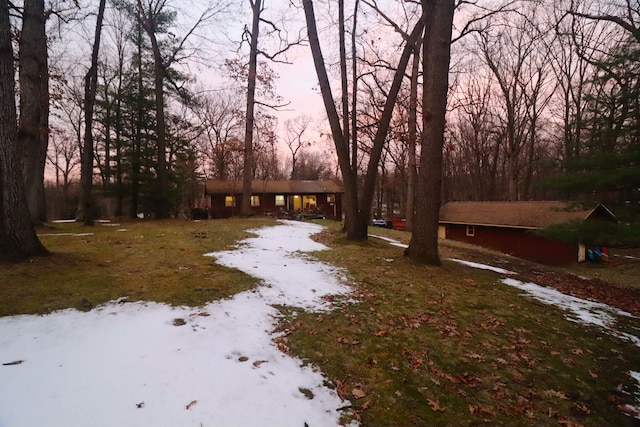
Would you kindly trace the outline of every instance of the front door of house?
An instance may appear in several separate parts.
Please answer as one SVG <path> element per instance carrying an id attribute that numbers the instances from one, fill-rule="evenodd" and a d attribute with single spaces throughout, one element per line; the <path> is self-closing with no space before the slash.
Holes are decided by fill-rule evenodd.
<path id="1" fill-rule="evenodd" d="M 288 209 L 297 211 L 301 210 L 302 206 L 302 197 L 299 195 L 290 195 L 289 197 L 288 195 L 287 205 Z"/>

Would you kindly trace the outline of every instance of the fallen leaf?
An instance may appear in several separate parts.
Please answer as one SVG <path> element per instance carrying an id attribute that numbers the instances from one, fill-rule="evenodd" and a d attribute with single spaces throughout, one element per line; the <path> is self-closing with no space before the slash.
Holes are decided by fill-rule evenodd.
<path id="1" fill-rule="evenodd" d="M 336 380 L 336 392 L 341 400 L 342 401 L 344 401 L 346 396 L 345 391 L 346 386 L 345 382 L 344 382 L 340 380 Z"/>
<path id="2" fill-rule="evenodd" d="M 628 405 L 619 405 L 618 404 L 617 409 L 625 414 L 634 417 L 638 417 L 639 413 L 636 409 Z"/>
<path id="3" fill-rule="evenodd" d="M 566 427 L 583 427 L 582 424 L 580 424 L 570 419 L 566 418 L 562 418 L 558 420 L 558 423 Z"/>
<path id="4" fill-rule="evenodd" d="M 471 359 L 474 359 L 480 361 L 484 361 L 485 359 L 486 358 L 482 355 L 477 353 L 470 352 L 472 353 L 467 353 L 465 356 Z"/>
<path id="5" fill-rule="evenodd" d="M 354 388 L 352 391 L 352 395 L 357 398 L 363 398 L 367 396 L 367 395 L 362 389 L 358 388 Z"/>
<path id="6" fill-rule="evenodd" d="M 23 360 L 15 360 L 15 361 L 4 363 L 3 362 L 3 366 L 10 366 L 22 364 L 25 361 Z"/>
<path id="7" fill-rule="evenodd" d="M 547 417 L 551 418 L 555 417 L 558 413 L 558 412 L 549 407 L 545 413 L 549 416 Z"/>
<path id="8" fill-rule="evenodd" d="M 253 366 L 256 367 L 258 367 L 263 363 L 269 362 L 266 360 L 257 360 L 253 362 Z"/>
<path id="9" fill-rule="evenodd" d="M 565 393 L 561 391 L 550 390 L 546 390 L 542 393 L 548 397 L 557 398 L 559 398 L 565 400 L 567 399 L 567 397 Z"/>
<path id="10" fill-rule="evenodd" d="M 433 399 L 429 399 L 429 397 L 427 400 L 433 410 L 439 412 L 444 412 L 446 408 L 444 408 L 441 406 L 439 401 Z"/>
<path id="11" fill-rule="evenodd" d="M 144 406 L 144 402 L 139 402 L 141 403 L 136 403 L 136 407 L 138 408 L 142 408 Z"/>
<path id="12" fill-rule="evenodd" d="M 593 379 L 597 379 L 598 378 L 598 374 L 595 372 L 591 370 L 588 370 L 588 371 L 590 375 Z"/>
<path id="13" fill-rule="evenodd" d="M 469 404 L 469 410 L 471 414 L 480 416 L 485 415 L 490 415 L 495 417 L 495 413 L 492 409 L 483 407 L 484 406 L 479 405 Z"/>
<path id="14" fill-rule="evenodd" d="M 197 400 L 193 400 L 186 405 L 186 410 L 188 410 L 194 405 L 197 403 Z"/>
<path id="15" fill-rule="evenodd" d="M 574 406 L 580 411 L 586 414 L 590 414 L 591 411 L 590 410 L 585 404 L 574 402 Z"/>

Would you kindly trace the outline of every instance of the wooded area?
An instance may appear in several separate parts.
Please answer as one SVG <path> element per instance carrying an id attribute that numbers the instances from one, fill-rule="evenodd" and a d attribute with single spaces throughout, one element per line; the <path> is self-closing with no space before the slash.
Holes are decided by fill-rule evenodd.
<path id="1" fill-rule="evenodd" d="M 117 216 L 166 218 L 185 214 L 201 200 L 204 179 L 338 179 L 344 184 L 347 238 L 364 240 L 371 217 L 405 218 L 415 237 L 407 255 L 437 264 L 437 207 L 450 200 L 527 200 L 558 199 L 605 202 L 623 222 L 637 222 L 640 199 L 640 8 L 634 0 L 600 2 L 488 1 L 454 3 L 448 0 L 395 1 L 349 0 L 278 2 L 267 0 L 203 0 L 186 3 L 172 0 L 107 0 L 105 5 L 83 0 L 28 0 L 0 3 L 11 30 L 3 54 L 13 56 L 16 73 L 4 72 L 2 86 L 19 103 L 14 113 L 3 103 L 0 177 L 2 190 L 0 246 L 8 246 L 17 199 L 8 200 L 9 194 L 22 193 L 33 225 L 55 218 Z M 288 101 L 278 96 L 278 71 L 303 55 L 313 56 L 326 117 L 309 117 L 304 110 L 283 126 L 277 121 Z M 17 188 L 9 160 L 13 155 L 22 160 L 23 190 Z M 18 125 L 15 138 L 10 124 Z"/>

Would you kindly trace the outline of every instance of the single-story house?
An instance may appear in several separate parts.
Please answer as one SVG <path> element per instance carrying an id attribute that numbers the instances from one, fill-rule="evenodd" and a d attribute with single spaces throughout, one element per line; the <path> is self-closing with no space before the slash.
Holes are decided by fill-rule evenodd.
<path id="1" fill-rule="evenodd" d="M 615 220 L 614 214 L 601 203 L 592 209 L 586 209 L 575 204 L 555 201 L 527 201 L 525 202 L 449 202 L 441 207 L 439 219 L 439 237 L 481 246 L 518 257 L 548 264 L 568 264 L 585 260 L 585 249 L 583 245 L 573 245 L 535 235 L 530 231 L 577 220 Z"/>
<path id="2" fill-rule="evenodd" d="M 329 219 L 342 220 L 342 201 L 343 187 L 333 181 L 325 180 L 304 181 L 298 180 L 253 180 L 251 193 L 251 206 L 254 214 L 280 217 L 287 216 L 299 218 L 312 217 L 323 217 Z M 225 218 L 238 215 L 242 207 L 243 188 L 242 181 L 220 180 L 207 180 L 205 184 L 205 193 L 210 199 L 209 215 L 213 218 Z"/>

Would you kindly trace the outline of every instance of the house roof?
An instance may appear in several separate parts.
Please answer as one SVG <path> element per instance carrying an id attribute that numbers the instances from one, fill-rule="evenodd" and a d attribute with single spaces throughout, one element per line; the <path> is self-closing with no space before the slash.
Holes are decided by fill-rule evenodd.
<path id="1" fill-rule="evenodd" d="M 551 201 L 528 201 L 524 202 L 450 202 L 441 207 L 439 221 L 443 223 L 478 225 L 536 229 L 577 220 L 585 220 L 590 218 L 609 219 L 616 218 L 605 206 L 600 204 L 594 208 L 588 209 L 574 203 Z"/>
<path id="2" fill-rule="evenodd" d="M 267 193 L 274 194 L 299 194 L 344 193 L 343 187 L 332 181 L 326 180 L 305 181 L 293 180 L 254 180 L 252 183 L 252 193 L 257 194 Z M 218 180 L 207 180 L 205 184 L 205 194 L 238 194 L 242 193 L 242 181 Z"/>

